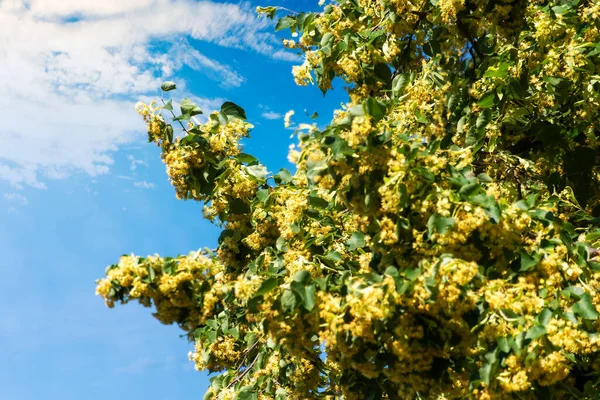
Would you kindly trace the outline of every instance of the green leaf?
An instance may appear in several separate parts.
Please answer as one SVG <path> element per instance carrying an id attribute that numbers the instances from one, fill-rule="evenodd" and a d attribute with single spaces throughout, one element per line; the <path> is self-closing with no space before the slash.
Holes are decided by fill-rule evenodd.
<path id="1" fill-rule="evenodd" d="M 493 106 L 495 102 L 495 94 L 493 91 L 485 94 L 481 97 L 478 103 L 480 107 L 485 109 L 489 108 Z"/>
<path id="2" fill-rule="evenodd" d="M 537 316 L 537 320 L 542 326 L 546 326 L 551 320 L 553 316 L 553 311 L 547 308 L 544 308 L 541 313 Z"/>
<path id="3" fill-rule="evenodd" d="M 573 313 L 574 313 L 584 319 L 589 320 L 595 320 L 600 316 L 592 302 L 590 295 L 586 293 L 581 298 L 578 302 L 573 305 L 572 309 Z"/>
<path id="4" fill-rule="evenodd" d="M 500 337 L 497 339 L 498 347 L 502 352 L 506 353 L 510 353 L 511 348 L 510 347 L 509 343 L 506 337 Z"/>
<path id="5" fill-rule="evenodd" d="M 324 259 L 329 260 L 334 262 L 338 262 L 342 260 L 342 257 L 340 253 L 336 251 L 330 251 L 328 254 L 323 257 Z"/>
<path id="6" fill-rule="evenodd" d="M 305 270 L 300 270 L 294 275 L 293 280 L 293 281 L 305 284 L 310 280 L 311 276 L 309 272 Z"/>
<path id="7" fill-rule="evenodd" d="M 326 32 L 321 39 L 320 43 L 321 47 L 329 45 L 334 41 L 335 37 L 332 32 Z"/>
<path id="8" fill-rule="evenodd" d="M 308 203 L 310 206 L 318 208 L 322 208 L 324 209 L 328 207 L 329 206 L 329 202 L 328 202 L 324 199 L 321 198 L 316 195 L 312 195 L 312 194 L 307 197 Z"/>
<path id="9" fill-rule="evenodd" d="M 246 166 L 245 169 L 247 173 L 255 178 L 260 182 L 265 182 L 268 172 L 265 166 L 261 164 L 255 164 L 257 165 Z"/>
<path id="10" fill-rule="evenodd" d="M 282 168 L 275 176 L 274 174 L 274 178 L 277 184 L 286 184 L 292 181 L 292 175 L 288 169 Z"/>
<path id="11" fill-rule="evenodd" d="M 153 282 L 156 276 L 155 272 L 153 268 L 149 266 L 146 267 L 148 275 L 147 278 L 147 282 L 149 283 Z"/>
<path id="12" fill-rule="evenodd" d="M 162 91 L 166 91 L 164 92 L 170 91 L 176 89 L 176 85 L 174 82 L 170 81 L 165 81 L 161 86 Z"/>
<path id="13" fill-rule="evenodd" d="M 269 190 L 267 189 L 259 189 L 256 194 L 256 197 L 263 203 L 265 203 L 269 196 Z"/>
<path id="14" fill-rule="evenodd" d="M 390 79 L 392 75 L 392 72 L 389 67 L 388 64 L 384 63 L 380 63 L 375 65 L 374 70 L 375 74 L 380 81 L 387 83 Z"/>
<path id="15" fill-rule="evenodd" d="M 420 267 L 416 267 L 418 268 L 410 269 L 406 270 L 404 273 L 405 277 L 411 281 L 417 280 L 420 275 L 421 275 L 422 271 Z"/>
<path id="16" fill-rule="evenodd" d="M 457 124 L 457 133 L 461 134 L 462 133 L 464 132 L 464 126 L 466 122 L 466 117 L 464 116 L 460 118 Z"/>
<path id="17" fill-rule="evenodd" d="M 483 76 L 485 78 L 489 77 L 493 77 L 502 78 L 508 76 L 508 68 L 510 64 L 505 62 L 501 62 L 498 66 L 490 66 L 486 71 Z"/>
<path id="18" fill-rule="evenodd" d="M 492 115 L 491 110 L 487 109 L 484 109 L 479 115 L 476 121 L 476 128 L 478 129 L 482 129 L 486 127 L 492 119 Z"/>
<path id="19" fill-rule="evenodd" d="M 585 292 L 582 287 L 574 286 L 570 286 L 561 291 L 561 294 L 568 299 L 572 297 L 572 296 L 576 298 L 576 299 L 580 299 L 585 293 Z"/>
<path id="20" fill-rule="evenodd" d="M 260 296 L 266 294 L 272 290 L 279 285 L 279 280 L 276 278 L 269 278 L 264 281 L 261 284 L 257 291 L 254 295 L 254 297 Z"/>
<path id="21" fill-rule="evenodd" d="M 249 154 L 243 153 L 241 153 L 234 157 L 238 160 L 238 161 L 243 163 L 250 164 L 257 162 L 258 162 L 258 159 L 255 157 Z"/>
<path id="22" fill-rule="evenodd" d="M 446 233 L 449 227 L 453 226 L 456 222 L 454 218 L 443 217 L 437 214 L 432 214 L 428 221 L 428 234 L 430 238 L 434 233 L 441 234 L 439 235 Z"/>
<path id="23" fill-rule="evenodd" d="M 491 377 L 494 370 L 498 363 L 497 350 L 486 354 L 485 358 L 486 360 L 483 365 L 479 370 L 480 379 L 489 387 Z"/>
<path id="24" fill-rule="evenodd" d="M 284 237 L 280 236 L 276 241 L 276 249 L 281 252 L 286 252 L 287 250 L 287 245 L 286 241 Z"/>
<path id="25" fill-rule="evenodd" d="M 275 30 L 278 31 L 285 29 L 290 28 L 294 26 L 296 22 L 295 18 L 294 18 L 290 16 L 286 16 L 279 19 L 276 25 Z"/>
<path id="26" fill-rule="evenodd" d="M 174 130 L 173 129 L 172 125 L 168 124 L 165 129 L 168 143 L 173 143 Z"/>
<path id="27" fill-rule="evenodd" d="M 349 239 L 345 243 L 349 250 L 352 251 L 365 246 L 365 244 L 364 235 L 360 232 L 354 232 Z"/>
<path id="28" fill-rule="evenodd" d="M 365 112 L 369 115 L 373 117 L 374 121 L 377 122 L 382 119 L 385 115 L 386 111 L 386 105 L 382 102 L 372 97 L 368 97 L 363 104 Z"/>
<path id="29" fill-rule="evenodd" d="M 305 285 L 305 289 L 306 295 L 304 299 L 304 306 L 308 311 L 312 311 L 313 310 L 315 305 L 315 300 L 316 286 L 315 284 L 311 284 L 306 286 Z"/>
<path id="30" fill-rule="evenodd" d="M 305 285 L 297 281 L 292 281 L 290 286 L 294 293 L 300 298 L 305 309 L 309 311 L 313 309 L 315 304 L 314 300 L 316 288 L 316 284 Z"/>
<path id="31" fill-rule="evenodd" d="M 202 110 L 191 100 L 187 98 L 184 98 L 181 102 L 180 107 L 182 115 L 184 115 L 190 117 L 195 115 L 202 114 Z"/>
<path id="32" fill-rule="evenodd" d="M 215 394 L 216 393 L 211 390 L 205 393 L 203 397 L 203 400 L 209 400 L 214 398 Z"/>
<path id="33" fill-rule="evenodd" d="M 273 19 L 276 13 L 277 9 L 276 7 L 272 6 L 262 7 L 258 6 L 257 8 L 256 6 L 256 13 L 260 16 L 264 15 L 268 17 L 266 18 Z"/>
<path id="34" fill-rule="evenodd" d="M 172 102 L 172 100 L 169 100 L 168 102 L 164 104 L 163 109 L 170 111 L 174 110 L 173 109 Z"/>
<path id="35" fill-rule="evenodd" d="M 429 120 L 426 115 L 425 115 L 418 109 L 415 110 L 415 115 L 417 122 L 424 124 L 429 124 L 430 121 Z"/>
<path id="36" fill-rule="evenodd" d="M 392 94 L 393 98 L 397 98 L 403 94 L 404 90 L 408 84 L 409 82 L 408 75 L 406 74 L 402 74 L 395 76 L 395 77 L 392 82 Z"/>
<path id="37" fill-rule="evenodd" d="M 546 328 L 542 325 L 534 325 L 533 327 L 528 330 L 526 334 L 525 339 L 529 339 L 533 340 L 538 338 L 546 334 Z"/>
<path id="38" fill-rule="evenodd" d="M 237 394 L 236 400 L 256 400 L 257 398 L 257 394 L 253 392 L 254 390 L 254 386 L 252 385 L 247 385 L 243 387 L 242 387 Z"/>
<path id="39" fill-rule="evenodd" d="M 541 257 L 541 255 L 537 252 L 530 256 L 527 252 L 523 251 L 521 252 L 520 271 L 524 272 L 528 271 L 535 267 L 538 263 Z"/>
<path id="40" fill-rule="evenodd" d="M 244 109 L 232 102 L 228 101 L 221 106 L 221 111 L 228 116 L 233 117 L 244 120 L 246 120 L 246 115 Z"/>
<path id="41" fill-rule="evenodd" d="M 289 290 L 290 289 L 285 289 L 282 294 L 280 300 L 283 309 L 287 311 L 291 311 L 296 308 L 297 303 L 296 296 L 293 291 Z"/>

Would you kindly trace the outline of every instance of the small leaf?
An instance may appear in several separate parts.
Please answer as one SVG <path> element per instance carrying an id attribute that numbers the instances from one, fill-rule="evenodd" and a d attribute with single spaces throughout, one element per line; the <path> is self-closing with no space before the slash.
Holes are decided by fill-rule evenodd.
<path id="1" fill-rule="evenodd" d="M 374 121 L 377 122 L 382 119 L 385 115 L 386 111 L 386 105 L 377 99 L 372 97 L 368 97 L 363 104 L 365 112 L 369 115 L 373 117 Z"/>
<path id="2" fill-rule="evenodd" d="M 176 89 L 176 85 L 174 82 L 170 81 L 166 81 L 161 85 L 161 89 L 166 92 L 169 91 Z"/>
<path id="3" fill-rule="evenodd" d="M 190 117 L 195 115 L 202 114 L 202 110 L 194 103 L 189 99 L 188 98 L 184 98 L 181 102 L 180 106 L 181 112 L 184 116 Z"/>
<path id="4" fill-rule="evenodd" d="M 260 16 L 264 15 L 268 17 L 266 18 L 273 19 L 277 11 L 277 8 L 273 6 L 262 7 L 258 6 L 257 8 L 256 6 L 256 13 Z"/>
<path id="5" fill-rule="evenodd" d="M 537 252 L 530 256 L 527 252 L 523 251 L 521 252 L 520 271 L 524 272 L 528 271 L 535 267 L 538 263 L 541 257 L 541 255 Z"/>
<path id="6" fill-rule="evenodd" d="M 349 247 L 347 248 L 351 251 L 364 247 L 365 245 L 364 235 L 360 232 L 354 232 L 345 244 Z"/>
<path id="7" fill-rule="evenodd" d="M 575 314 L 580 316 L 582 318 L 588 320 L 595 320 L 600 316 L 593 304 L 590 295 L 586 293 L 581 298 L 581 300 L 573 305 L 572 310 Z"/>
<path id="8" fill-rule="evenodd" d="M 415 280 L 421 275 L 422 271 L 420 267 L 416 267 L 418 268 L 410 269 L 406 270 L 404 273 L 405 277 L 411 281 L 413 281 Z"/>
<path id="9" fill-rule="evenodd" d="M 428 234 L 430 238 L 434 233 L 443 234 L 447 231 L 449 227 L 453 226 L 456 222 L 454 218 L 443 217 L 437 214 L 432 214 L 428 221 Z"/>
<path id="10" fill-rule="evenodd" d="M 304 302 L 304 306 L 306 310 L 311 311 L 313 310 L 315 305 L 315 300 L 316 286 L 314 283 L 305 287 L 306 297 L 305 295 Z"/>
<path id="11" fill-rule="evenodd" d="M 389 67 L 388 64 L 384 63 L 379 63 L 375 65 L 374 70 L 376 76 L 383 82 L 389 82 L 390 79 L 392 75 L 392 72 Z"/>
<path id="12" fill-rule="evenodd" d="M 234 157 L 237 159 L 237 160 L 243 163 L 250 164 L 257 162 L 258 160 L 257 158 L 249 154 L 243 153 L 241 153 Z"/>
<path id="13" fill-rule="evenodd" d="M 408 81 L 408 76 L 405 74 L 400 74 L 402 75 L 398 75 L 393 79 L 392 84 L 392 97 L 397 98 L 403 94 L 404 90 L 408 84 L 409 80 Z"/>
<path id="14" fill-rule="evenodd" d="M 329 202 L 328 202 L 324 199 L 321 198 L 316 195 L 311 195 L 307 196 L 308 204 L 313 207 L 320 208 L 326 208 L 329 206 Z"/>
<path id="15" fill-rule="evenodd" d="M 525 339 L 529 339 L 533 340 L 538 338 L 546 334 L 546 328 L 542 325 L 534 325 L 533 327 L 528 330 L 526 334 Z"/>
<path id="16" fill-rule="evenodd" d="M 278 286 L 279 282 L 280 281 L 276 278 L 269 278 L 264 281 L 261 284 L 259 288 L 255 294 L 254 293 L 254 297 L 260 296 L 266 294 Z"/>
<path id="17" fill-rule="evenodd" d="M 291 182 L 292 178 L 293 178 L 289 170 L 282 168 L 275 176 L 274 174 L 274 178 L 277 184 L 286 184 L 290 182 Z"/>
<path id="18" fill-rule="evenodd" d="M 269 196 L 269 190 L 267 189 L 259 189 L 256 194 L 256 197 L 263 203 L 265 203 Z"/>
<path id="19" fill-rule="evenodd" d="M 537 316 L 537 320 L 542 326 L 546 326 L 551 320 L 553 315 L 553 311 L 547 308 L 544 308 L 541 313 Z"/>
<path id="20" fill-rule="evenodd" d="M 462 133 L 464 132 L 464 126 L 466 122 L 466 117 L 464 116 L 460 118 L 457 124 L 457 133 L 461 134 Z"/>
<path id="21" fill-rule="evenodd" d="M 478 104 L 481 108 L 489 108 L 493 106 L 495 101 L 495 96 L 494 92 L 489 92 L 485 94 L 484 94 L 479 101 Z"/>
<path id="22" fill-rule="evenodd" d="M 280 301 L 283 309 L 287 311 L 291 311 L 295 308 L 297 303 L 296 296 L 293 291 L 289 290 L 290 289 L 285 289 L 282 294 Z"/>
<path id="23" fill-rule="evenodd" d="M 222 108 L 221 106 L 221 111 L 228 116 L 234 117 L 239 119 L 246 120 L 246 115 L 244 109 L 232 102 L 226 101 L 228 102 L 223 103 Z"/>
<path id="24" fill-rule="evenodd" d="M 303 284 L 307 283 L 310 279 L 311 277 L 309 272 L 305 270 L 300 270 L 294 275 L 293 280 L 293 281 L 298 282 Z"/>
<path id="25" fill-rule="evenodd" d="M 174 110 L 173 109 L 172 102 L 172 100 L 169 100 L 168 102 L 164 104 L 163 109 L 170 111 Z"/>
<path id="26" fill-rule="evenodd" d="M 342 260 L 342 257 L 340 253 L 336 251 L 330 251 L 328 254 L 323 257 L 324 259 L 336 262 L 338 262 Z"/>
<path id="27" fill-rule="evenodd" d="M 487 109 L 484 109 L 479 115 L 476 121 L 476 125 L 477 129 L 481 129 L 486 127 L 488 125 L 492 118 L 491 110 Z"/>
<path id="28" fill-rule="evenodd" d="M 285 16 L 285 17 L 279 19 L 276 25 L 275 30 L 278 31 L 294 26 L 296 22 L 295 18 L 289 16 Z"/>
<path id="29" fill-rule="evenodd" d="M 257 179 L 260 182 L 265 182 L 268 172 L 265 166 L 261 164 L 255 164 L 257 165 L 253 165 L 245 167 L 246 172 L 250 175 Z"/>
<path id="30" fill-rule="evenodd" d="M 501 63 L 497 66 L 490 66 L 486 71 L 483 76 L 484 78 L 489 77 L 495 77 L 502 78 L 508 76 L 508 68 L 511 64 L 504 62 L 502 63 Z"/>

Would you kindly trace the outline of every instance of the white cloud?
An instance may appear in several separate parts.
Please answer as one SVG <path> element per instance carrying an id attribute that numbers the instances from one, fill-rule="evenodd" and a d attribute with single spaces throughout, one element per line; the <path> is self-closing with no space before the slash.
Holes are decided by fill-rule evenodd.
<path id="1" fill-rule="evenodd" d="M 152 189 L 156 188 L 156 185 L 153 183 L 148 182 L 144 180 L 145 181 L 138 181 L 134 182 L 134 186 L 138 188 L 147 189 Z"/>
<path id="2" fill-rule="evenodd" d="M 281 119 L 282 117 L 283 116 L 279 113 L 278 113 L 268 110 L 269 111 L 264 111 L 261 115 L 262 117 L 266 119 L 271 120 Z"/>
<path id="3" fill-rule="evenodd" d="M 28 203 L 28 199 L 24 196 L 17 193 L 7 193 L 3 195 L 5 199 L 19 203 L 21 205 L 27 205 Z"/>
<path id="4" fill-rule="evenodd" d="M 121 146 L 143 137 L 144 126 L 132 107 L 139 98 L 153 95 L 163 80 L 171 77 L 185 90 L 185 83 L 173 76 L 183 65 L 197 70 L 226 87 L 236 87 L 244 82 L 243 76 L 227 65 L 207 57 L 189 45 L 188 38 L 211 42 L 221 46 L 251 50 L 276 59 L 291 60 L 297 57 L 279 49 L 278 39 L 270 33 L 272 21 L 256 18 L 250 6 L 203 1 L 179 0 L 4 0 L 0 2 L 0 24 L 4 33 L 0 50 L 0 94 L 0 108 L 4 117 L 0 133 L 0 180 L 17 187 L 27 185 L 43 189 L 47 178 L 63 178 L 75 172 L 84 172 L 92 176 L 107 173 L 113 162 L 111 154 Z M 211 104 L 214 100 L 199 99 L 199 103 Z"/>
<path id="5" fill-rule="evenodd" d="M 147 167 L 148 165 L 146 161 L 137 159 L 132 155 L 129 155 L 128 158 L 130 161 L 131 162 L 130 167 L 131 171 L 135 171 L 136 170 L 138 165 L 145 166 Z"/>

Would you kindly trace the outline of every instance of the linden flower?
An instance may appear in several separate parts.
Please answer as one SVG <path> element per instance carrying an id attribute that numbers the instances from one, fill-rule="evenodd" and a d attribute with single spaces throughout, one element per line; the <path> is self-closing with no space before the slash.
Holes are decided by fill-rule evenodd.
<path id="1" fill-rule="evenodd" d="M 311 69 L 308 61 L 304 61 L 306 62 L 299 66 L 292 66 L 292 74 L 294 77 L 296 84 L 300 86 L 306 86 L 310 83 L 314 83 L 312 77 L 310 73 Z"/>
<path id="2" fill-rule="evenodd" d="M 284 126 L 285 128 L 289 128 L 291 125 L 291 117 L 295 114 L 295 110 L 291 110 L 287 112 L 284 117 Z"/>

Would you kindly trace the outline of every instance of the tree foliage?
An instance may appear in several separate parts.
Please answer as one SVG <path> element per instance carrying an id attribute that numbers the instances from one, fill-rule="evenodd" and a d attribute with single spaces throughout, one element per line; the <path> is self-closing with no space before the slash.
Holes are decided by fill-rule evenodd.
<path id="1" fill-rule="evenodd" d="M 346 82 L 349 99 L 323 131 L 310 124 L 296 125 L 300 147 L 289 154 L 298 169 L 271 174 L 255 157 L 242 153 L 239 142 L 252 129 L 242 108 L 228 101 L 202 124 L 192 117 L 203 112 L 188 98 L 175 111 L 172 102 L 137 106 L 148 125 L 148 140 L 158 144 L 178 198 L 204 202 L 204 216 L 223 228 L 217 248 L 174 258 L 123 256 L 98 283 L 97 292 L 111 305 L 135 300 L 156 308 L 155 317 L 164 323 L 177 323 L 196 344 L 190 356 L 198 369 L 216 372 L 205 399 L 339 399 L 542 399 L 594 398 L 600 387 L 600 263 L 596 261 L 600 229 L 599 141 L 600 73 L 600 2 L 589 0 L 339 0 L 316 12 L 285 15 L 277 20 L 276 29 L 293 33 L 283 44 L 304 54 L 304 63 L 292 69 L 298 85 L 315 84 L 326 94 L 335 78 Z M 278 9 L 266 6 L 258 11 L 273 19 Z M 174 90 L 175 84 L 167 81 L 162 90 Z M 173 135 L 181 127 L 182 139 Z"/>

